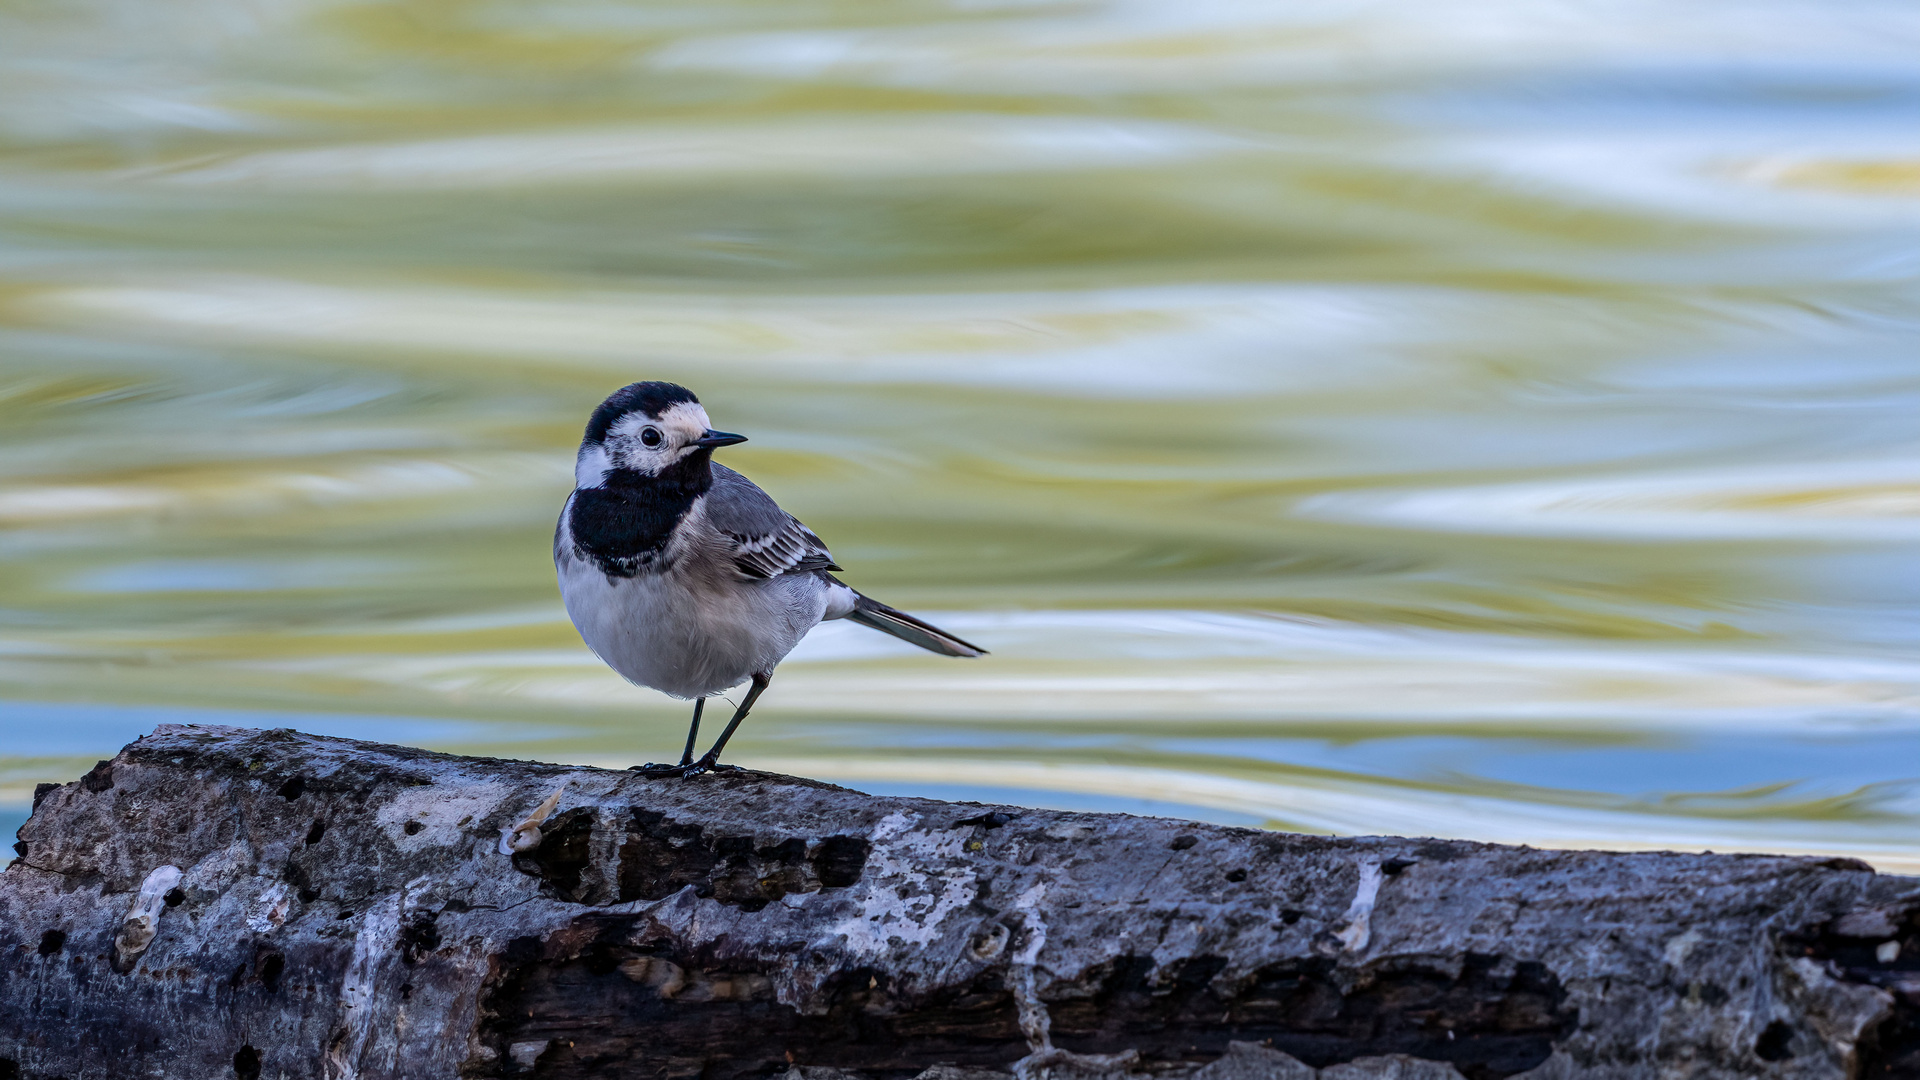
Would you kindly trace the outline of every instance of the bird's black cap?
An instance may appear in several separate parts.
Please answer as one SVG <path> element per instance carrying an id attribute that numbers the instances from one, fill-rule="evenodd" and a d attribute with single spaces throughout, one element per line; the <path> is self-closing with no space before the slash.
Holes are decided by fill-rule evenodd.
<path id="1" fill-rule="evenodd" d="M 650 417 L 656 418 L 673 405 L 683 403 L 699 404 L 698 399 L 690 390 L 676 384 L 658 381 L 644 381 L 630 384 L 612 394 L 595 409 L 586 428 L 584 441 L 589 444 L 603 443 L 609 429 L 620 417 L 637 410 Z"/>

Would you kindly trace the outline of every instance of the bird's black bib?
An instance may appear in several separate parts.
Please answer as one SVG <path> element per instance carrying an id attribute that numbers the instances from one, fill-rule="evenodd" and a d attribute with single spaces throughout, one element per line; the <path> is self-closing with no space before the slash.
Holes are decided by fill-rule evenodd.
<path id="1" fill-rule="evenodd" d="M 673 531 L 695 502 L 712 487 L 710 452 L 698 452 L 655 477 L 620 468 L 607 472 L 600 486 L 576 491 L 569 516 L 569 527 L 575 546 L 611 579 L 630 578 L 643 571 L 654 572 L 666 569 L 664 559 Z"/>

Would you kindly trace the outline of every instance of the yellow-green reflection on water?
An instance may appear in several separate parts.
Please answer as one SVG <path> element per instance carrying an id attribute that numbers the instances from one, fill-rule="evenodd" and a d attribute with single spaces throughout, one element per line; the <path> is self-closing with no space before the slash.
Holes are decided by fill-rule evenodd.
<path id="1" fill-rule="evenodd" d="M 35 782 L 68 778 L 154 723 L 196 719 L 297 727 L 457 749 L 620 765 L 674 752 L 685 707 L 621 683 L 582 649 L 557 603 L 546 548 L 584 415 L 610 389 L 637 377 L 685 381 L 747 445 L 725 453 L 827 538 L 855 584 L 992 648 L 979 663 L 945 662 L 839 624 L 809 638 L 736 743 L 741 761 L 886 790 L 1170 813 L 1317 831 L 1426 833 L 1534 843 L 1834 852 L 1920 869 L 1920 355 L 1916 348 L 1920 16 L 1900 4 L 1389 4 L 396 2 L 67 0 L 0 10 L 0 825 L 18 824 Z"/>

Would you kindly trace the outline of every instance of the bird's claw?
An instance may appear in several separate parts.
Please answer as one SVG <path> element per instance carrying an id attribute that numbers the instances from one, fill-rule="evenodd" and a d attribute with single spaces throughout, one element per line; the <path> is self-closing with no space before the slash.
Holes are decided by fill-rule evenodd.
<path id="1" fill-rule="evenodd" d="M 648 778 L 686 778 L 701 775 L 708 772 L 741 771 L 741 767 L 704 759 L 697 761 L 670 765 L 651 763 L 629 767 L 629 771 L 635 771 Z"/>
<path id="2" fill-rule="evenodd" d="M 702 771 L 696 763 L 683 763 L 675 765 L 651 763 L 629 767 L 629 771 L 635 771 L 648 778 L 678 778 L 697 774 Z"/>

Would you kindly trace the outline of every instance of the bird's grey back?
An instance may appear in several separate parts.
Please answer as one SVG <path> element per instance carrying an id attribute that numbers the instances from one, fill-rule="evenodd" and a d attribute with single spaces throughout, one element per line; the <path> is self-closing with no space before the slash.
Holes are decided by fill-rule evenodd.
<path id="1" fill-rule="evenodd" d="M 778 505 L 773 498 L 744 476 L 717 462 L 710 467 L 714 485 L 707 494 L 706 509 L 708 520 L 714 527 L 733 534 L 756 536 L 772 535 L 788 528 L 792 517 Z"/>

